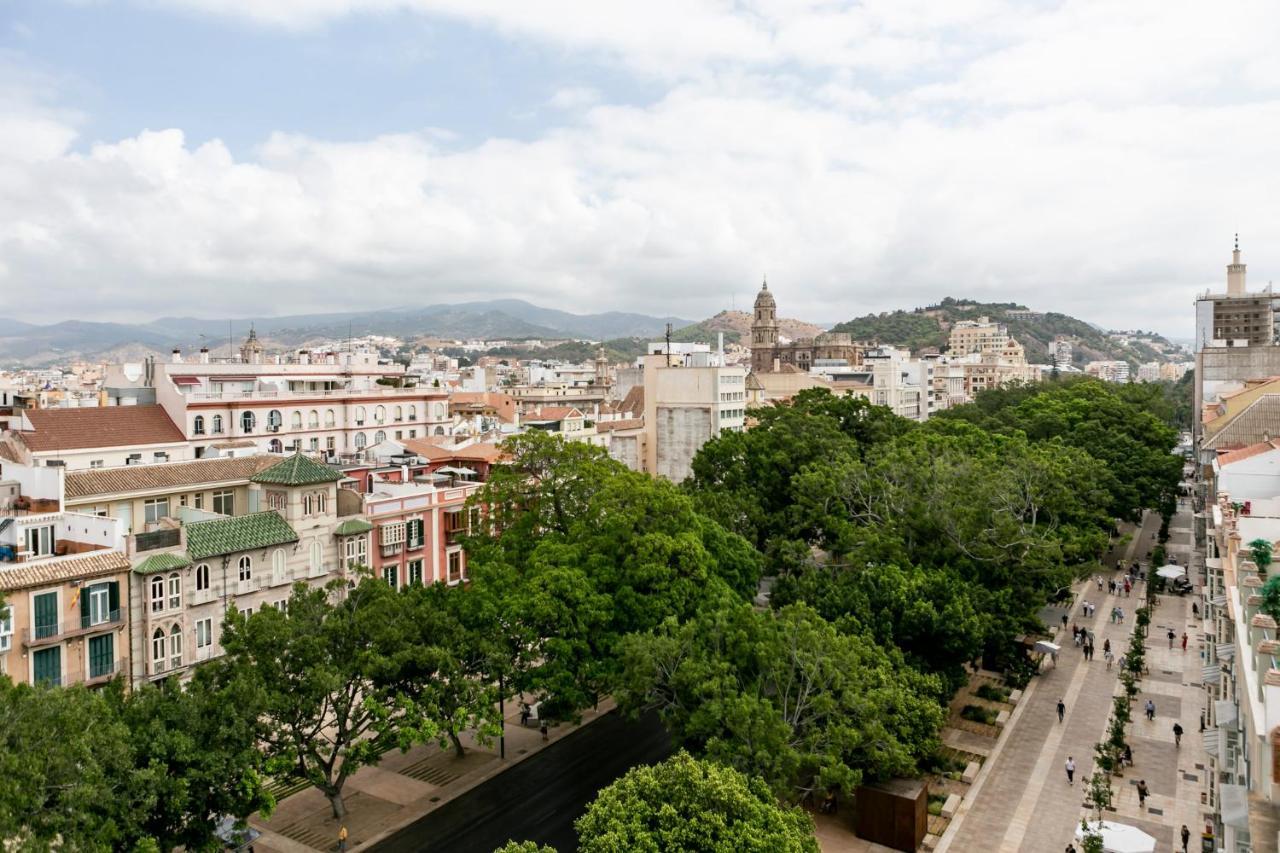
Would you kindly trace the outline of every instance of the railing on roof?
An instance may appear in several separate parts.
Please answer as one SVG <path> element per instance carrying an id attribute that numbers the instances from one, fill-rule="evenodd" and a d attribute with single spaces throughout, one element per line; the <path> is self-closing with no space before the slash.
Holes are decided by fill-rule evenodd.
<path id="1" fill-rule="evenodd" d="M 391 397 L 409 395 L 420 395 L 433 392 L 443 397 L 447 393 L 442 389 L 420 386 L 398 387 L 379 385 L 369 389 L 344 389 L 307 391 L 303 390 L 257 390 L 249 391 L 195 392 L 185 395 L 189 401 L 260 400 L 328 398 L 382 396 Z"/>
<path id="2" fill-rule="evenodd" d="M 165 548 L 178 547 L 181 543 L 181 531 L 177 528 L 168 528 L 147 532 L 139 533 L 134 536 L 136 553 Z"/>

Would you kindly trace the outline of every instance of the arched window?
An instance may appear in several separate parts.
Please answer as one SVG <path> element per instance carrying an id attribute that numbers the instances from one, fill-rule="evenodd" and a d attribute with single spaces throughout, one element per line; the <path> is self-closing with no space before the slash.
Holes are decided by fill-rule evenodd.
<path id="1" fill-rule="evenodd" d="M 412 421 L 416 420 L 416 405 L 408 405 L 408 420 Z"/>
<path id="2" fill-rule="evenodd" d="M 283 442 L 278 438 L 272 438 L 268 444 L 268 449 L 270 453 L 283 453 Z"/>
<path id="3" fill-rule="evenodd" d="M 291 419 L 291 429 L 301 429 L 303 424 L 303 417 L 301 411 L 293 411 Z"/>
<path id="4" fill-rule="evenodd" d="M 205 420 L 203 415 L 195 415 L 193 422 L 193 435 L 203 435 L 205 432 Z"/>
<path id="5" fill-rule="evenodd" d="M 204 591 L 209 589 L 210 583 L 209 566 L 206 564 L 201 564 L 196 567 L 195 576 L 195 586 L 197 591 Z"/>
<path id="6" fill-rule="evenodd" d="M 383 423 L 385 420 L 385 407 L 379 404 L 374 411 L 374 419 L 376 423 Z"/>
<path id="7" fill-rule="evenodd" d="M 356 433 L 354 437 L 354 445 L 357 450 L 365 449 L 367 442 L 365 434 L 361 432 L 362 433 Z"/>
<path id="8" fill-rule="evenodd" d="M 380 444 L 386 440 L 386 433 L 380 430 L 375 433 L 374 438 L 375 444 Z"/>
<path id="9" fill-rule="evenodd" d="M 401 406 L 398 405 L 394 407 L 394 421 L 401 421 L 403 418 L 403 410 Z"/>
<path id="10" fill-rule="evenodd" d="M 283 421 L 281 412 L 278 410 L 270 410 L 268 414 L 267 421 L 268 429 L 277 430 L 282 426 Z"/>
<path id="11" fill-rule="evenodd" d="M 252 580 L 252 558 L 247 555 L 241 557 L 238 563 L 239 579 L 241 582 Z"/>
<path id="12" fill-rule="evenodd" d="M 446 408 L 444 403 L 437 403 L 435 409 L 436 411 L 435 420 L 444 420 L 446 415 Z"/>
<path id="13" fill-rule="evenodd" d="M 153 634 L 152 641 L 152 653 L 153 667 L 154 671 L 163 671 L 164 665 L 166 646 L 164 629 L 157 628 Z"/>
<path id="14" fill-rule="evenodd" d="M 284 582 L 286 577 L 285 572 L 285 554 L 283 549 L 276 549 L 272 555 L 272 574 L 273 584 L 280 584 Z"/>
<path id="15" fill-rule="evenodd" d="M 444 427 L 438 425 L 435 429 L 435 435 L 441 436 L 445 434 Z"/>
<path id="16" fill-rule="evenodd" d="M 158 612 L 163 612 L 165 605 L 165 582 L 162 576 L 158 575 L 152 578 L 150 586 L 151 592 L 151 610 L 153 613 Z"/>
<path id="17" fill-rule="evenodd" d="M 180 627 L 175 624 L 171 629 L 169 640 L 170 667 L 175 669 L 181 667 L 182 663 L 182 636 Z"/>
<path id="18" fill-rule="evenodd" d="M 321 514 L 326 513 L 327 495 L 323 492 L 317 493 L 317 512 Z"/>
<path id="19" fill-rule="evenodd" d="M 303 507 L 304 515 L 311 515 L 313 512 L 313 496 L 309 493 L 303 496 Z"/>
<path id="20" fill-rule="evenodd" d="M 311 428 L 319 428 L 319 413 L 315 410 L 310 410 L 308 417 L 308 426 Z"/>
<path id="21" fill-rule="evenodd" d="M 319 540 L 313 540 L 310 546 L 310 569 L 312 573 L 318 573 L 322 571 L 323 563 L 323 550 Z"/>
<path id="22" fill-rule="evenodd" d="M 223 417 L 219 413 L 212 416 L 211 426 L 212 426 L 211 430 L 212 434 L 222 434 L 224 430 L 223 425 Z"/>
<path id="23" fill-rule="evenodd" d="M 256 425 L 256 417 L 252 411 L 244 411 L 241 416 L 241 426 L 242 432 L 247 433 L 252 432 Z"/>
<path id="24" fill-rule="evenodd" d="M 325 414 L 325 426 L 330 427 L 335 426 L 336 421 L 334 409 L 328 409 Z"/>
<path id="25" fill-rule="evenodd" d="M 365 422 L 366 411 L 363 406 L 357 406 L 355 410 L 355 421 L 357 426 L 361 425 Z"/>
<path id="26" fill-rule="evenodd" d="M 181 578 L 179 574 L 174 573 L 169 576 L 168 583 L 168 605 L 170 609 L 179 609 L 181 606 Z"/>

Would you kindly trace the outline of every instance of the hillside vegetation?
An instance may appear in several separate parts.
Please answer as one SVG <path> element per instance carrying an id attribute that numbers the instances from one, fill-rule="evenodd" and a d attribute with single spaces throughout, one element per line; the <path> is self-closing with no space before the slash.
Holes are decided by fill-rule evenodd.
<path id="1" fill-rule="evenodd" d="M 1144 333 L 1143 338 L 1154 342 L 1156 347 L 1144 340 L 1131 340 L 1127 345 L 1111 340 L 1106 332 L 1082 320 L 1056 312 L 1038 313 L 1030 317 L 1019 314 L 1029 309 L 1014 303 L 985 303 L 947 298 L 937 305 L 908 311 L 901 310 L 862 316 L 837 325 L 832 331 L 848 332 L 856 339 L 907 347 L 913 350 L 930 347 L 946 350 L 950 326 L 961 320 L 976 320 L 983 317 L 1005 324 L 1010 332 L 1026 349 L 1029 361 L 1048 362 L 1048 346 L 1058 335 L 1070 338 L 1073 344 L 1073 362 L 1081 366 L 1093 360 L 1124 360 L 1132 365 L 1154 361 L 1159 362 L 1184 360 L 1185 355 L 1174 355 L 1174 345 L 1158 335 Z M 1159 346 L 1167 347 L 1170 354 L 1160 351 Z"/>

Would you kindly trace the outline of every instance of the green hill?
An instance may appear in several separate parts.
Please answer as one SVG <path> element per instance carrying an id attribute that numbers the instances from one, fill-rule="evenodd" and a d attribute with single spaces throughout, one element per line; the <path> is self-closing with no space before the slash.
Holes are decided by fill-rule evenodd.
<path id="1" fill-rule="evenodd" d="M 1071 316 L 1054 312 L 1035 312 L 1014 303 L 981 303 L 970 300 L 947 298 L 939 304 L 909 311 L 896 311 L 862 316 L 836 325 L 832 331 L 848 332 L 857 340 L 878 342 L 917 350 L 931 346 L 945 351 L 951 325 L 960 320 L 976 320 L 984 316 L 1005 325 L 1011 335 L 1025 347 L 1029 361 L 1044 363 L 1049 362 L 1048 345 L 1059 336 L 1069 338 L 1073 345 L 1073 363 L 1080 366 L 1095 360 L 1123 360 L 1135 365 L 1146 362 L 1183 361 L 1189 357 L 1164 338 L 1153 333 L 1132 332 L 1126 344 L 1114 339 L 1104 330 Z"/>

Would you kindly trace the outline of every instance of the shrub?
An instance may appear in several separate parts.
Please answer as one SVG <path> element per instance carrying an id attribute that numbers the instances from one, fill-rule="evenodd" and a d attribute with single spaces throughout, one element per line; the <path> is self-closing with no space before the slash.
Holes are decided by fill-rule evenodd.
<path id="1" fill-rule="evenodd" d="M 964 719 L 987 725 L 994 725 L 997 717 L 997 712 L 984 707 L 973 705 L 965 705 L 962 709 L 960 715 Z"/>
<path id="2" fill-rule="evenodd" d="M 975 691 L 976 696 L 982 699 L 995 702 L 1007 702 L 1008 700 L 1010 691 L 1006 688 L 1000 687 L 985 681 Z"/>

